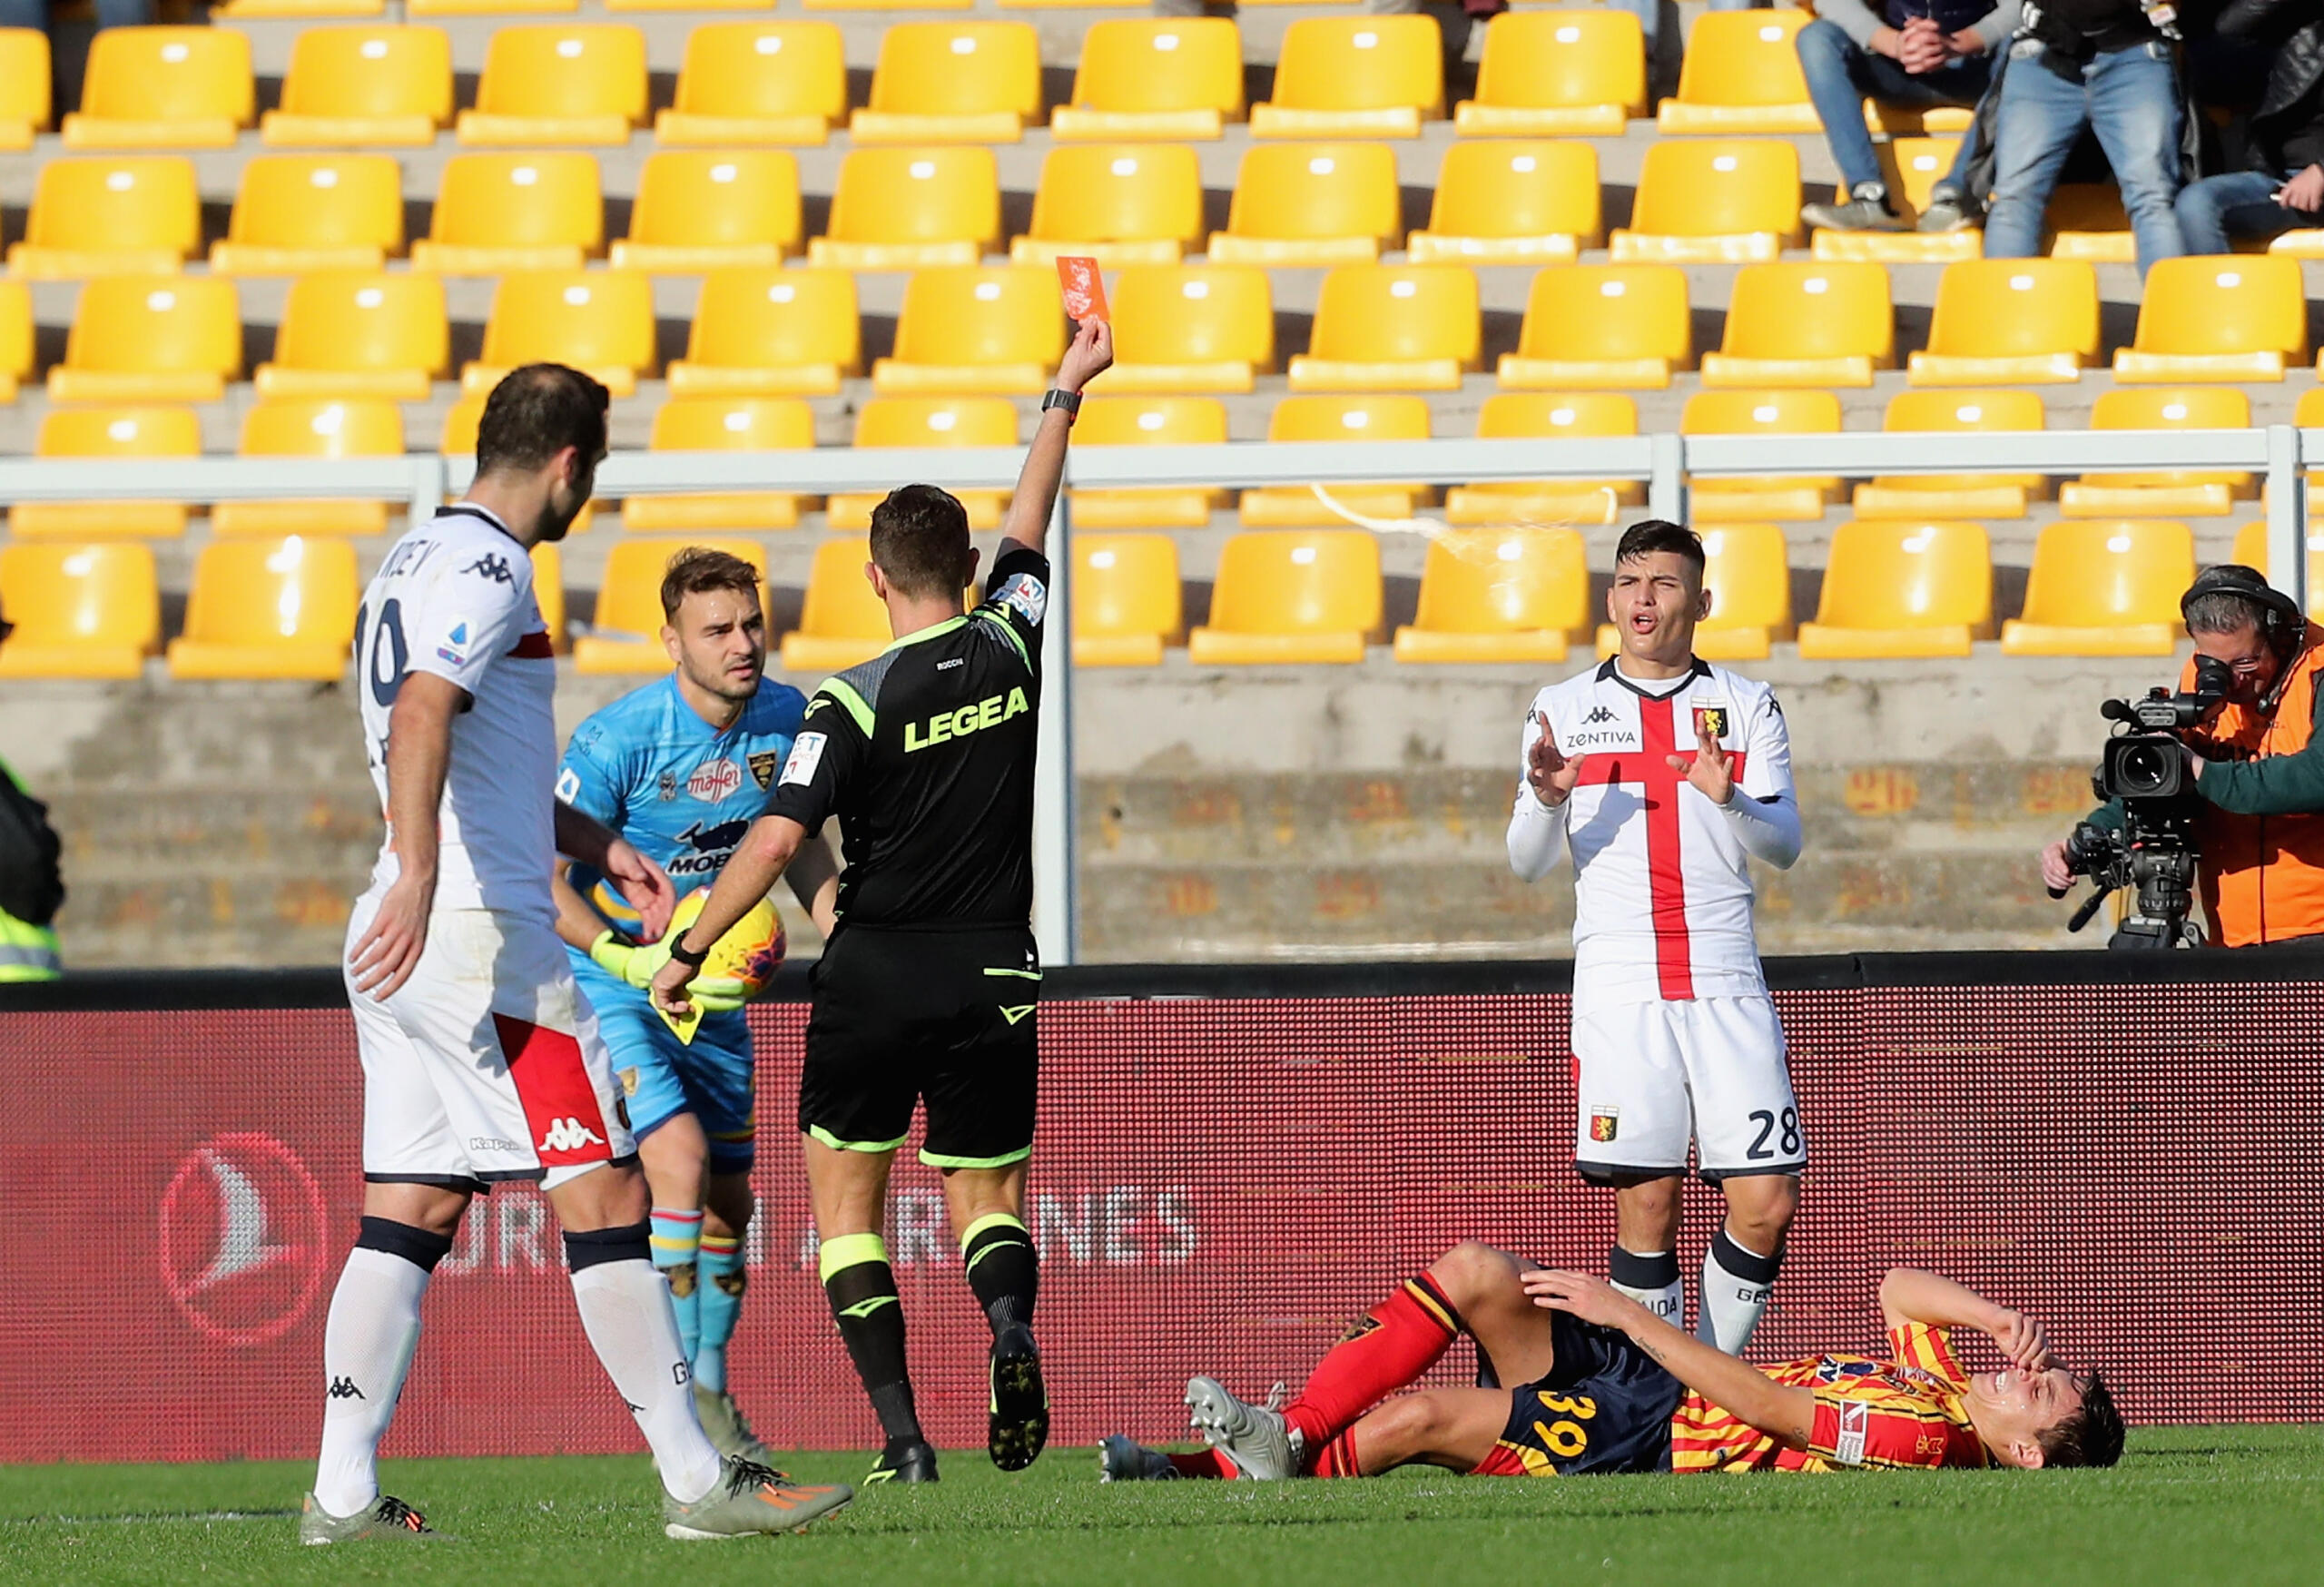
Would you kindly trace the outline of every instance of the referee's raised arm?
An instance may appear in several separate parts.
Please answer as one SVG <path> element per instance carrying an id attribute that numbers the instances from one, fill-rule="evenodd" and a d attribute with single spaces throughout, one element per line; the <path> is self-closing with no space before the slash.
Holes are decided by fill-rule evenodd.
<path id="1" fill-rule="evenodd" d="M 1045 555 L 1046 534 L 1060 486 L 1070 429 L 1078 411 L 1085 384 L 1112 365 L 1113 343 L 1109 323 L 1093 319 L 1080 324 L 1059 365 L 1052 393 L 1045 398 L 1042 412 L 1003 526 L 1003 551 L 1010 541 Z"/>

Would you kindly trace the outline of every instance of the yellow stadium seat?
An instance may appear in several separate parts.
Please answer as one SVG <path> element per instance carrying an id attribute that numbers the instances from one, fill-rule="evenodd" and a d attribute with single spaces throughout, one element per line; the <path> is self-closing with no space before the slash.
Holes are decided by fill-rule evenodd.
<path id="1" fill-rule="evenodd" d="M 2242 381 L 2280 380 L 2287 366 L 2307 362 L 2309 348 L 2300 262 L 2290 257 L 2183 257 L 2158 261 L 2145 281 L 2134 344 L 2114 354 L 2113 370 L 2119 382 Z"/>
<path id="2" fill-rule="evenodd" d="M 0 545 L 0 601 L 15 626 L 0 646 L 0 679 L 60 678 L 134 679 L 142 674 L 145 658 L 160 652 L 161 614 L 154 559 L 150 548 L 137 545 Z"/>
<path id="3" fill-rule="evenodd" d="M 211 269 L 230 275 L 292 275 L 328 270 L 378 271 L 389 257 L 403 252 L 405 235 L 399 168 L 393 157 L 381 154 L 257 156 L 245 163 L 226 238 L 212 245 Z"/>
<path id="4" fill-rule="evenodd" d="M 848 126 L 853 143 L 1017 143 L 1025 127 L 1041 120 L 1042 102 L 1039 34 L 1030 24 L 1004 21 L 896 23 L 882 32 L 867 107 L 855 111 Z"/>
<path id="5" fill-rule="evenodd" d="M 486 393 L 512 370 L 535 361 L 558 361 L 588 372 L 620 398 L 635 394 L 637 379 L 653 374 L 656 365 L 656 330 L 650 279 L 636 272 L 560 271 L 517 273 L 503 277 L 496 288 L 478 360 L 462 370 L 463 390 Z"/>
<path id="6" fill-rule="evenodd" d="M 672 105 L 655 116 L 655 141 L 665 146 L 736 147 L 764 143 L 821 145 L 847 113 L 848 89 L 842 34 L 830 23 L 784 21 L 707 24 L 689 34 Z"/>
<path id="7" fill-rule="evenodd" d="M 191 584 L 183 635 L 167 646 L 169 671 L 177 679 L 248 679 L 285 678 L 337 681 L 349 664 L 360 592 L 354 547 L 345 539 L 293 537 L 278 542 L 215 540 L 199 553 Z"/>
<path id="8" fill-rule="evenodd" d="M 809 405 L 797 399 L 746 397 L 677 397 L 665 402 L 654 417 L 648 447 L 656 451 L 786 450 L 810 448 L 814 445 L 814 419 Z M 622 518 L 625 529 L 649 532 L 792 528 L 797 526 L 803 498 L 789 492 L 730 492 L 681 495 L 631 496 L 624 501 Z"/>
<path id="9" fill-rule="evenodd" d="M 1482 327 L 1476 276 L 1461 264 L 1360 265 L 1337 266 L 1324 278 L 1309 353 L 1291 359 L 1287 381 L 1292 391 L 1389 389 L 1459 390 L 1464 374 L 1481 367 Z"/>
<path id="10" fill-rule="evenodd" d="M 1395 248 L 1402 240 L 1401 200 L 1393 151 L 1380 143 L 1324 143 L 1256 145 L 1244 154 L 1231 203 L 1226 232 L 1212 233 L 1206 252 L 1213 262 L 1324 266 L 1375 261 L 1382 248 Z"/>
<path id="11" fill-rule="evenodd" d="M 1250 129 L 1254 138 L 1417 138 L 1423 120 L 1442 119 L 1444 113 L 1443 43 L 1436 19 L 1424 14 L 1299 19 L 1289 24 L 1282 43 L 1273 85 L 1274 99 L 1250 107 Z"/>
<path id="12" fill-rule="evenodd" d="M 1609 242 L 1612 261 L 1733 262 L 1773 261 L 1785 247 L 1797 245 L 1801 196 L 1797 153 L 1792 143 L 1772 140 L 1697 142 L 1667 141 L 1648 147 L 1630 228 L 1615 230 Z"/>
<path id="13" fill-rule="evenodd" d="M 1125 267 L 1112 290 L 1117 361 L 1094 389 L 1111 395 L 1130 392 L 1250 392 L 1257 373 L 1273 371 L 1275 360 L 1271 287 L 1266 271 L 1250 266 L 1174 265 Z"/>
<path id="14" fill-rule="evenodd" d="M 1797 638 L 1802 658 L 1968 657 L 1973 641 L 1993 637 L 1993 580 L 1988 537 L 1983 527 L 1970 522 L 1862 520 L 1842 524 L 1833 534 L 1816 621 L 1800 625 Z"/>
<path id="15" fill-rule="evenodd" d="M 403 455 L 406 440 L 400 410 L 393 402 L 378 399 L 328 399 L 296 398 L 261 400 L 245 411 L 239 454 L 245 457 L 356 458 Z M 385 500 L 335 499 L 222 501 L 210 514 L 212 533 L 222 537 L 274 538 L 289 535 L 372 537 L 386 532 L 391 505 Z"/>
<path id="16" fill-rule="evenodd" d="M 809 11 L 861 12 L 888 12 L 892 11 L 937 12 L 966 11 L 973 8 L 973 0 L 803 0 L 803 8 Z"/>
<path id="17" fill-rule="evenodd" d="M 1307 396 L 1284 398 L 1271 414 L 1266 439 L 1272 442 L 1330 441 L 1354 444 L 1429 439 L 1431 431 L 1427 399 L 1410 395 Z M 1239 503 L 1240 522 L 1250 528 L 1340 524 L 1344 518 L 1306 487 L 1269 487 L 1245 490 Z M 1408 517 L 1432 492 L 1426 484 L 1418 481 L 1325 485 L 1330 496 L 1339 508 L 1366 518 L 1398 518 Z"/>
<path id="18" fill-rule="evenodd" d="M 53 114 L 51 82 L 53 66 L 47 34 L 36 28 L 0 28 L 0 151 L 26 152 L 33 148 L 36 133 L 46 129 Z"/>
<path id="19" fill-rule="evenodd" d="M 1874 370 L 1894 368 L 1895 324 L 1886 271 L 1878 264 L 1856 261 L 1756 263 L 1736 272 L 1720 352 L 1705 354 L 1700 363 L 1703 385 L 1718 387 L 1816 386 L 1865 388 L 1873 384 Z"/>
<path id="20" fill-rule="evenodd" d="M 34 451 L 40 458 L 192 458 L 202 453 L 199 419 L 190 408 L 123 408 L 54 409 L 43 418 Z M 18 539 L 176 538 L 185 532 L 190 509 L 182 502 L 146 500 L 23 503 L 9 509 L 9 527 Z"/>
<path id="21" fill-rule="evenodd" d="M 1500 358 L 1497 379 L 1503 388 L 1514 389 L 1664 389 L 1674 373 L 1693 364 L 1691 318 L 1686 273 L 1674 265 L 1592 265 L 1549 266 L 1537 273 L 1531 286 L 1517 352 Z"/>
<path id="22" fill-rule="evenodd" d="M 1913 385 L 2069 384 L 2097 360 L 2100 338 L 2098 291 L 2094 269 L 2085 261 L 2015 259 L 1962 261 L 1947 266 L 1940 279 L 1926 350 L 1910 354 L 1907 378 Z"/>
<path id="23" fill-rule="evenodd" d="M 2262 518 L 2245 525 L 2235 533 L 2230 560 L 2253 568 L 2265 576 L 2270 572 L 2267 522 Z M 2324 531 L 2310 530 L 2306 538 L 2309 563 L 2309 608 L 2311 618 L 2324 609 L 2324 567 L 2319 567 L 2319 553 L 2324 553 Z"/>
<path id="24" fill-rule="evenodd" d="M 907 282 L 897 322 L 893 358 L 876 360 L 871 377 L 879 394 L 1001 392 L 1031 395 L 1043 391 L 1067 342 L 1055 271 L 1029 266 L 991 267 L 950 267 L 917 271 Z"/>
<path id="25" fill-rule="evenodd" d="M 1565 660 L 1571 636 L 1589 632 L 1590 618 L 1590 581 L 1581 534 L 1571 527 L 1455 530 L 1432 541 L 1423 569 L 1414 624 L 1398 627 L 1393 639 L 1395 660 L 1407 663 L 1555 662 Z"/>
<path id="26" fill-rule="evenodd" d="M 1225 405 L 1214 398 L 1182 396 L 1120 397 L 1092 395 L 1086 399 L 1074 428 L 1075 454 L 1085 457 L 1092 448 L 1141 445 L 1223 445 L 1229 438 Z M 1225 505 L 1226 492 L 1197 485 L 1160 488 L 1075 488 L 1068 493 L 1075 528 L 1206 527 L 1213 511 Z"/>
<path id="27" fill-rule="evenodd" d="M 38 167 L 25 240 L 7 250 L 10 272 L 32 280 L 81 279 L 107 275 L 173 273 L 201 244 L 201 202 L 192 163 L 182 156 L 127 156 L 104 159 L 45 161 Z"/>
<path id="28" fill-rule="evenodd" d="M 1664 133 L 1818 133 L 1822 122 L 1810 100 L 1797 52 L 1796 35 L 1814 16 L 1805 10 L 1786 9 L 1710 13 L 1699 15 L 1688 38 L 1677 97 L 1661 102 L 1658 117 L 1658 129 Z"/>
<path id="29" fill-rule="evenodd" d="M 1465 136 L 1622 136 L 1629 119 L 1648 113 L 1644 36 L 1636 15 L 1612 9 L 1510 12 L 1493 17 L 1489 24 L 1477 77 L 1477 97 L 1454 106 L 1456 133 Z"/>
<path id="30" fill-rule="evenodd" d="M 1204 197 L 1196 152 L 1187 145 L 1087 144 L 1054 146 L 1045 158 L 1035 195 L 1029 233 L 1013 240 L 1009 256 L 1018 262 L 1048 264 L 1061 255 L 1089 257 L 1108 267 L 1137 263 L 1174 264 L 1202 242 Z"/>
<path id="31" fill-rule="evenodd" d="M 307 28 L 294 38 L 279 108 L 266 112 L 261 122 L 261 140 L 271 147 L 332 145 L 422 147 L 433 143 L 438 131 L 451 123 L 454 111 L 454 81 L 448 36 L 440 29 L 423 26 L 373 25 L 356 28 Z"/>
<path id="32" fill-rule="evenodd" d="M 47 389 L 52 402 L 197 402 L 220 400 L 227 381 L 240 377 L 242 369 L 241 317 L 234 283 L 223 278 L 122 276 L 94 280 L 83 288 L 66 344 L 64 362 L 51 370 Z"/>
<path id="33" fill-rule="evenodd" d="M 1781 527 L 1771 522 L 1725 524 L 1701 531 L 1706 557 L 1705 586 L 1712 595 L 1712 615 L 1698 626 L 1694 650 L 1700 658 L 1717 661 L 1757 660 L 1768 658 L 1773 643 L 1791 636 L 1793 626 L 1787 549 Z M 1610 625 L 1599 626 L 1596 648 L 1602 657 L 1619 651 L 1619 636 Z"/>
<path id="34" fill-rule="evenodd" d="M 546 541 L 532 547 L 529 556 L 534 567 L 534 595 L 553 649 L 559 654 L 565 654 L 568 647 L 566 641 L 567 623 L 560 545 Z"/>
<path id="35" fill-rule="evenodd" d="M 1892 518 L 1934 520 L 1958 518 L 1995 518 L 2025 517 L 2027 501 L 2046 492 L 2047 478 L 2039 474 L 1950 475 L 1880 477 L 1856 488 L 1853 504 L 1858 518 Z M 2021 388 L 1986 390 L 1906 390 L 1892 398 L 1886 410 L 1883 429 L 1891 432 L 2038 431 L 2046 428 L 2045 410 L 2040 394 Z"/>
<path id="36" fill-rule="evenodd" d="M 1482 482 L 1452 488 L 1446 496 L 1446 520 L 1456 525 L 1494 527 L 1580 523 L 1611 525 L 1620 507 L 1639 505 L 1644 498 L 1643 482 L 1626 479 L 1560 478 Z M 1476 433 L 1480 439 L 1576 439 L 1635 436 L 1638 432 L 1637 407 L 1630 397 L 1608 392 L 1544 394 L 1503 392 L 1486 399 L 1480 412 Z"/>
<path id="37" fill-rule="evenodd" d="M 619 24 L 551 24 L 502 27 L 490 34 L 475 108 L 459 113 L 455 131 L 460 143 L 476 146 L 626 145 L 634 129 L 645 125 L 650 106 L 645 36 L 637 28 Z"/>
<path id="38" fill-rule="evenodd" d="M 870 558 L 869 542 L 852 538 L 827 540 L 817 547 L 803 596 L 799 626 L 783 637 L 779 662 L 784 671 L 833 673 L 861 664 L 886 648 L 894 639 L 885 606 L 872 589 L 863 570 Z"/>
<path id="39" fill-rule="evenodd" d="M 674 395 L 835 395 L 843 378 L 862 373 L 862 345 L 854 278 L 845 270 L 716 271 L 706 275 L 691 327 L 686 357 L 669 365 L 667 376 Z"/>
<path id="40" fill-rule="evenodd" d="M 406 15 L 414 17 L 487 15 L 485 16 L 568 15 L 579 8 L 579 0 L 405 0 Z"/>
<path id="41" fill-rule="evenodd" d="M 2186 524 L 2170 521 L 2058 521 L 2043 527 L 2037 540 L 2022 617 L 2004 623 L 2001 646 L 2007 655 L 2170 656 L 2181 635 L 2178 602 L 2194 577 L 2193 536 Z"/>
<path id="42" fill-rule="evenodd" d="M 1181 642 L 1184 629 L 1180 574 L 1176 542 L 1164 535 L 1077 535 L 1073 537 L 1073 663 L 1078 666 L 1154 665 L 1160 664 L 1165 647 Z"/>
<path id="43" fill-rule="evenodd" d="M 212 7 L 212 18 L 239 22 L 260 20 L 360 20 L 385 15 L 386 0 L 227 0 Z"/>
<path id="44" fill-rule="evenodd" d="M 1477 264 L 1571 263 L 1581 249 L 1600 247 L 1603 241 L 1597 153 L 1591 145 L 1578 141 L 1459 141 L 1447 149 L 1435 188 L 1428 228 L 1410 233 L 1407 256 L 1415 262 L 1439 261 Z"/>
<path id="45" fill-rule="evenodd" d="M 0 402 L 15 402 L 24 383 L 33 377 L 36 347 L 30 291 L 24 282 L 0 280 Z"/>
<path id="46" fill-rule="evenodd" d="M 2062 183 L 2054 190 L 2044 213 L 2045 252 L 2049 257 L 2102 262 L 2133 263 L 2136 258 L 2135 240 L 2115 184 L 2111 182 L 2097 183 Z"/>
<path id="47" fill-rule="evenodd" d="M 1820 261 L 1894 263 L 1944 263 L 1982 257 L 1982 231 L 1973 227 L 1947 232 L 1922 234 L 1913 229 L 1895 232 L 1815 230 L 1809 242 L 1814 256 Z M 1881 162 L 1881 176 L 1905 226 L 1912 227 L 1931 201 L 1934 187 L 1953 167 L 1960 139 L 1956 137 L 1896 137 L 1876 148 Z"/>
<path id="48" fill-rule="evenodd" d="M 1194 628 L 1188 637 L 1189 661 L 1198 665 L 1284 663 L 1359 663 L 1383 624 L 1383 596 L 1378 543 L 1368 531 L 1341 528 L 1236 534 L 1223 546 L 1207 625 Z"/>
<path id="49" fill-rule="evenodd" d="M 659 635 L 665 623 L 659 593 L 670 559 L 687 547 L 697 546 L 726 552 L 750 563 L 760 573 L 762 606 L 771 623 L 772 603 L 764 584 L 768 564 L 763 548 L 753 540 L 731 537 L 703 537 L 682 542 L 648 537 L 617 542 L 611 547 L 603 570 L 591 632 L 574 641 L 572 653 L 576 672 L 592 676 L 667 673 L 671 664 Z"/>
<path id="50" fill-rule="evenodd" d="M 872 397 L 858 410 L 852 443 L 857 448 L 1014 447 L 1019 443 L 1016 406 L 1005 398 L 990 396 L 950 397 Z M 871 513 L 885 492 L 833 494 L 827 501 L 827 523 L 831 529 L 861 533 L 869 529 Z M 954 490 L 975 530 L 998 528 L 1009 492 L 999 488 Z"/>
<path id="51" fill-rule="evenodd" d="M 786 152 L 769 150 L 718 152 L 667 149 L 647 157 L 642 169 L 628 237 L 612 243 L 609 261 L 615 269 L 637 269 L 657 273 L 696 273 L 726 267 L 776 266 L 803 248 L 802 207 L 796 159 Z"/>
<path id="52" fill-rule="evenodd" d="M 64 146 L 74 150 L 232 147 L 241 130 L 255 122 L 255 91 L 248 36 L 233 29 L 204 26 L 136 26 L 103 28 L 90 46 L 80 112 L 65 115 L 60 131 Z"/>
<path id="53" fill-rule="evenodd" d="M 408 401 L 425 399 L 433 380 L 448 378 L 451 350 L 443 283 L 436 277 L 409 273 L 323 272 L 299 277 L 289 290 L 271 361 L 259 366 L 253 378 L 261 397 L 374 398 Z"/>
<path id="54" fill-rule="evenodd" d="M 492 275 L 518 271 L 576 269 L 603 251 L 603 205 L 596 159 L 578 151 L 517 153 L 465 153 L 453 155 L 443 165 L 428 236 L 411 244 L 413 269 L 458 275 Z"/>
<path id="55" fill-rule="evenodd" d="M 1835 393 L 1818 389 L 1779 389 L 1761 390 L 1702 390 L 1689 398 L 1681 412 L 1681 435 L 1787 435 L 1838 433 L 1842 428 L 1841 406 Z M 1840 480 L 1831 477 L 1718 476 L 1695 478 L 1690 485 L 1692 518 L 1697 521 L 1814 520 L 1821 518 L 1827 503 L 1838 498 Z"/>
<path id="56" fill-rule="evenodd" d="M 2060 514 L 2071 518 L 2121 518 L 2134 516 L 2221 517 L 2232 512 L 2234 500 L 2255 494 L 2251 474 L 2239 471 L 2172 470 L 2092 474 L 2059 488 Z M 2201 385 L 2186 388 L 2123 388 L 2102 393 L 2093 404 L 2089 429 L 2094 430 L 2248 429 L 2251 423 L 2250 399 L 2240 388 Z"/>
<path id="57" fill-rule="evenodd" d="M 1234 20 L 1220 17 L 1173 18 L 1108 20 L 1093 23 L 1084 34 L 1069 104 L 1057 106 L 1051 116 L 1052 135 L 1059 142 L 1133 139 L 1217 140 L 1226 123 L 1243 120 L 1246 112 L 1240 34 Z"/>
<path id="58" fill-rule="evenodd" d="M 861 271 L 913 270 L 943 265 L 973 265 L 1000 243 L 1001 224 L 997 163 L 990 150 L 979 145 L 919 149 L 877 148 L 851 150 L 842 159 L 831 207 L 828 233 L 810 241 L 809 260 L 815 265 Z"/>

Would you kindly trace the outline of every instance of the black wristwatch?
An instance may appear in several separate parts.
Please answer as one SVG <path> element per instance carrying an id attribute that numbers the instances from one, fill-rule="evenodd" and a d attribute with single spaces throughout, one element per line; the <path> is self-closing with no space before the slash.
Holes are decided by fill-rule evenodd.
<path id="1" fill-rule="evenodd" d="M 691 952 L 685 948 L 684 932 L 681 932 L 678 937 L 672 941 L 669 951 L 670 959 L 692 970 L 699 970 L 706 960 L 709 949 Z"/>
<path id="2" fill-rule="evenodd" d="M 1082 394 L 1052 389 L 1045 393 L 1040 406 L 1043 412 L 1055 409 L 1061 409 L 1066 411 L 1069 424 L 1077 419 L 1082 401 Z"/>

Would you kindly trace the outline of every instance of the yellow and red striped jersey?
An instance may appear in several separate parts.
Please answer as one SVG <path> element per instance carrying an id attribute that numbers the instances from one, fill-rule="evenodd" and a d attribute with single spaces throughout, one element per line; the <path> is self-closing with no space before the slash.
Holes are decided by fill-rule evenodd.
<path id="1" fill-rule="evenodd" d="M 1671 1421 L 1673 1471 L 1681 1474 L 1764 1470 L 1827 1472 L 1841 1466 L 1885 1468 L 1984 1467 L 1992 1462 L 1961 1401 L 1969 1381 L 1950 1349 L 1946 1329 L 1910 1323 L 1891 1331 L 1889 1359 L 1830 1355 L 1797 1360 L 1765 1369 L 1778 1384 L 1814 1390 L 1815 1406 L 1810 1445 L 1797 1451 L 1690 1392 Z"/>

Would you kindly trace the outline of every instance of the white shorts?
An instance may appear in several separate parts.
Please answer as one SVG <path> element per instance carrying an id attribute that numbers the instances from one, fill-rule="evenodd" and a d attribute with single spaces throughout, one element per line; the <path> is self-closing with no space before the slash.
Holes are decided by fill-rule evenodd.
<path id="1" fill-rule="evenodd" d="M 614 1069 L 589 1005 L 577 988 L 564 945 L 546 921 L 481 909 L 450 909 L 433 914 L 424 951 L 411 976 L 385 1004 L 349 986 L 365 1082 L 363 1161 L 366 1181 L 431 1184 L 474 1191 L 500 1180 L 542 1180 L 550 1188 L 606 1163 L 635 1160 L 635 1149 Z M 346 940 L 350 952 L 375 916 L 379 896 L 367 892 L 354 906 Z"/>
<path id="2" fill-rule="evenodd" d="M 1785 1040 L 1772 1001 L 1765 996 L 1730 996 L 1616 1004 L 1573 1017 L 1572 1040 L 1577 1072 L 1576 1162 L 1580 1171 L 1595 1181 L 1625 1175 L 1684 1173 L 1692 1139 L 1700 1173 L 1707 1180 L 1799 1170 L 1806 1156 L 1796 1101 L 1787 1074 Z"/>

